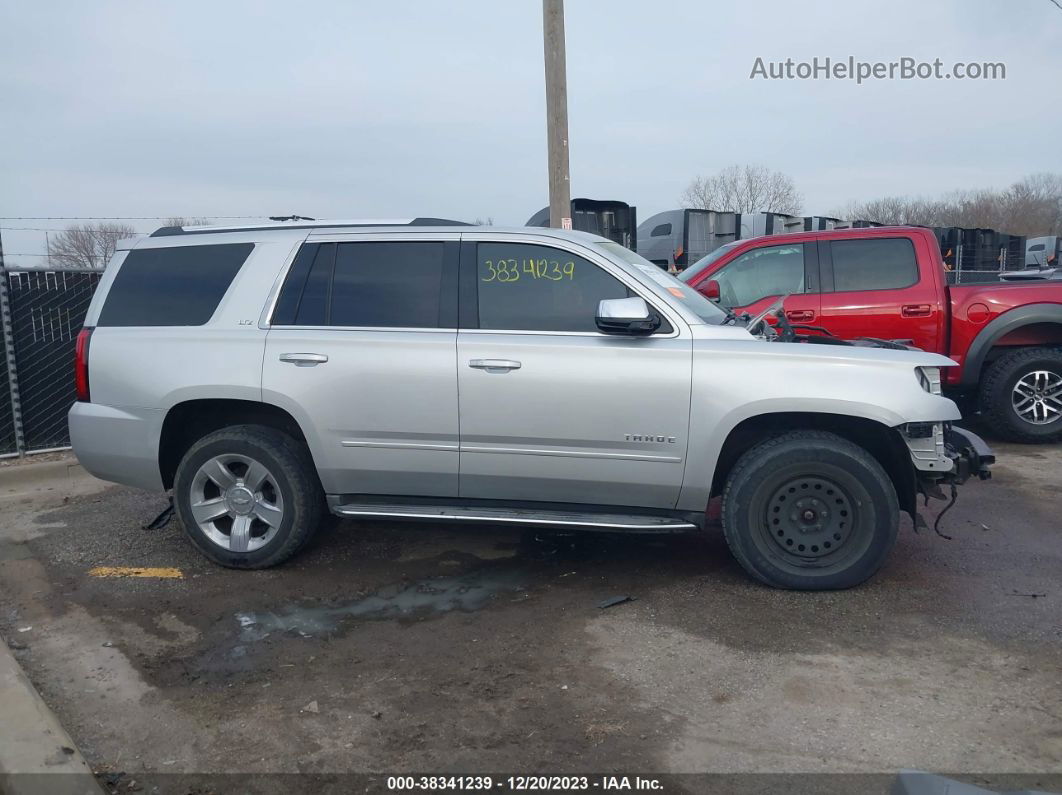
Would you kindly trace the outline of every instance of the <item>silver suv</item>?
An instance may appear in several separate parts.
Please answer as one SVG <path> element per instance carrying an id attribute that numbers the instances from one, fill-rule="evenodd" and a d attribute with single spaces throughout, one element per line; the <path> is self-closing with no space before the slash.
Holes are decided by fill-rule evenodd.
<path id="1" fill-rule="evenodd" d="M 324 516 L 502 523 L 627 531 L 674 532 L 704 529 L 709 501 L 719 495 L 725 539 L 742 567 L 766 584 L 797 589 L 843 588 L 861 583 L 881 566 L 896 538 L 900 509 L 917 519 L 916 494 L 943 495 L 939 484 L 986 476 L 991 454 L 978 438 L 951 425 L 961 414 L 940 392 L 940 370 L 953 362 L 935 354 L 816 342 L 761 318 L 743 323 L 631 251 L 596 235 L 543 229 L 476 227 L 429 219 L 407 221 L 294 223 L 254 227 L 167 228 L 120 245 L 95 295 L 77 345 L 78 400 L 68 415 L 73 446 L 85 469 L 103 479 L 156 491 L 172 490 L 175 509 L 190 539 L 205 555 L 225 567 L 258 568 L 280 564 L 307 543 Z"/>

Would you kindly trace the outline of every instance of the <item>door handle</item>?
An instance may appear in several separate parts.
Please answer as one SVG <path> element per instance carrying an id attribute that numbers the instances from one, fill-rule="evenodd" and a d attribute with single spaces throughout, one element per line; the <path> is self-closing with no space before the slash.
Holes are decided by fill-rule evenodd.
<path id="1" fill-rule="evenodd" d="M 283 353 L 278 357 L 281 362 L 294 364 L 298 367 L 310 367 L 327 362 L 329 357 L 326 355 L 314 353 Z"/>
<path id="2" fill-rule="evenodd" d="M 932 315 L 932 307 L 928 304 L 921 304 L 915 305 L 903 305 L 901 311 L 903 317 L 926 317 Z"/>
<path id="3" fill-rule="evenodd" d="M 812 310 L 790 310 L 785 313 L 788 320 L 792 322 L 806 323 L 815 320 L 815 312 Z"/>
<path id="4" fill-rule="evenodd" d="M 473 359 L 469 361 L 469 367 L 476 369 L 481 369 L 489 371 L 507 371 L 521 368 L 521 362 L 513 360 L 499 359 Z"/>

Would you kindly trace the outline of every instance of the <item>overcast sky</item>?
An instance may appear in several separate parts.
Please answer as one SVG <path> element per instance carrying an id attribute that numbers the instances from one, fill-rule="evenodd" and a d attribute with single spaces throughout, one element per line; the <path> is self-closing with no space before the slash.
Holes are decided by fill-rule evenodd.
<path id="1" fill-rule="evenodd" d="M 342 218 L 429 215 L 521 225 L 547 201 L 540 0 L 453 0 L 449 2 L 103 2 L 0 2 L 0 216 L 301 215 Z M 676 206 L 689 178 L 738 163 L 758 163 L 791 175 L 804 195 L 806 214 L 828 214 L 848 201 L 888 194 L 935 194 L 959 188 L 1002 187 L 1034 171 L 1062 171 L 1062 11 L 1049 0 L 758 0 L 751 2 L 568 0 L 566 9 L 572 194 L 635 203 L 641 219 Z M 875 60 L 1003 61 L 1008 77 L 999 81 L 762 81 L 748 78 L 757 55 L 769 61 L 848 58 Z M 43 233 L 3 230 L 4 249 L 12 254 L 43 251 Z M 0 221 L 3 226 L 63 226 L 62 222 Z"/>

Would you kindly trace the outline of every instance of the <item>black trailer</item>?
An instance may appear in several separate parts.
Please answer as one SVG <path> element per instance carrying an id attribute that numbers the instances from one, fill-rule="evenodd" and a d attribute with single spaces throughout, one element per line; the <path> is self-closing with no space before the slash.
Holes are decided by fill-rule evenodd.
<path id="1" fill-rule="evenodd" d="M 632 250 L 637 250 L 637 224 L 636 207 L 620 201 L 578 198 L 571 201 L 571 216 L 573 229 L 603 236 Z M 549 208 L 546 207 L 533 215 L 525 225 L 529 227 L 549 227 Z"/>

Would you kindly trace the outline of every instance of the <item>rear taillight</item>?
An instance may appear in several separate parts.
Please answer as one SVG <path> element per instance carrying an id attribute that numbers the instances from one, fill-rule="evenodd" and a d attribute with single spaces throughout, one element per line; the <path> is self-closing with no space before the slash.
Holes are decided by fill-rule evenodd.
<path id="1" fill-rule="evenodd" d="M 80 402 L 90 402 L 88 364 L 89 344 L 93 328 L 85 327 L 79 333 L 76 341 L 75 358 L 75 379 L 76 399 Z"/>

